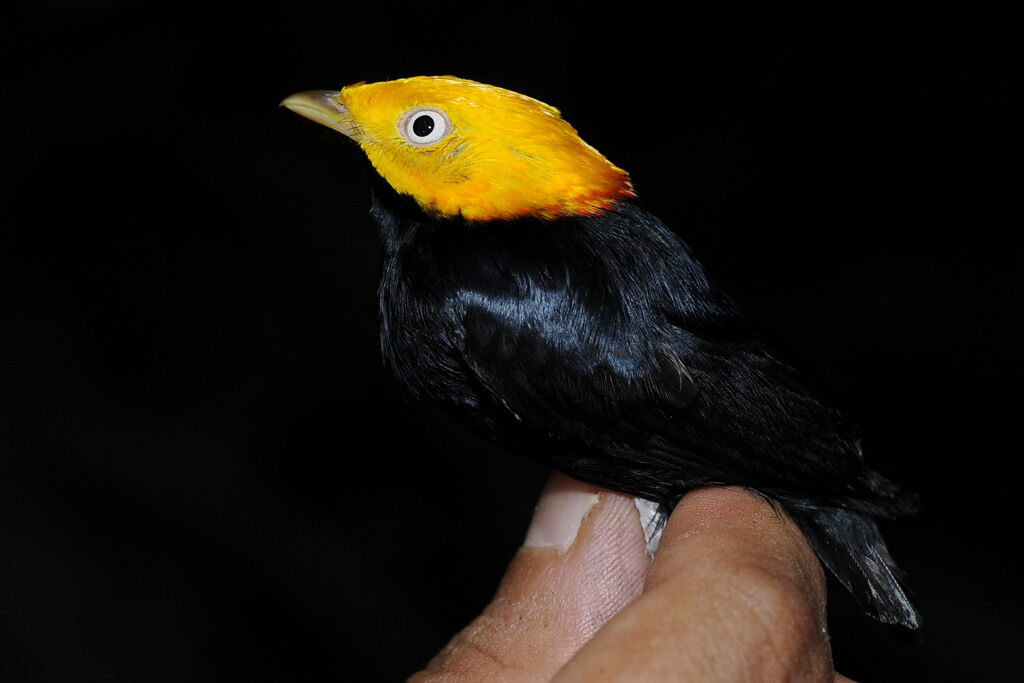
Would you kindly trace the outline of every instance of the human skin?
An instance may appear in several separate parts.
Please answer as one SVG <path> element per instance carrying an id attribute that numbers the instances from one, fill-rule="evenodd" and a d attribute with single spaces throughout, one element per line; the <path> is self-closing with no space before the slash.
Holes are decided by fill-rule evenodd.
<path id="1" fill-rule="evenodd" d="M 634 498 L 555 474 L 542 495 L 524 544 L 512 561 L 491 603 L 426 666 L 409 679 L 415 683 L 447 681 L 746 681 L 849 681 L 834 673 L 825 619 L 825 578 L 819 561 L 794 523 L 785 514 L 751 492 L 735 487 L 698 489 L 685 496 L 668 520 L 655 559 L 649 559 Z"/>

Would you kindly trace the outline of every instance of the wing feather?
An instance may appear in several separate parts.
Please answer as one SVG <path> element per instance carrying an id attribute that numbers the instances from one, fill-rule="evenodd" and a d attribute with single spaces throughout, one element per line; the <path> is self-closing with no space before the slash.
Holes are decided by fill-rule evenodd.
<path id="1" fill-rule="evenodd" d="M 646 213 L 642 224 L 633 215 L 589 224 L 575 238 L 548 252 L 548 259 L 519 261 L 514 251 L 492 250 L 459 273 L 456 297 L 465 332 L 460 357 L 476 383 L 518 424 L 565 445 L 591 448 L 620 463 L 634 461 L 637 470 L 672 474 L 677 486 L 728 483 L 793 493 L 809 486 L 839 499 L 871 492 L 858 483 L 864 471 L 856 430 L 836 411 L 820 403 L 801 384 L 792 368 L 780 361 L 748 331 L 732 302 L 715 288 L 682 242 Z"/>

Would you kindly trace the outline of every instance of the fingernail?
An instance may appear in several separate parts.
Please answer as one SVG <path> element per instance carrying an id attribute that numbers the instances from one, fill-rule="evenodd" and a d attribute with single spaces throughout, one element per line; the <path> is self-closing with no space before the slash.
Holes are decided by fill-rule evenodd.
<path id="1" fill-rule="evenodd" d="M 599 495 L 595 487 L 575 480 L 561 474 L 555 474 L 550 481 L 540 497 L 524 543 L 524 547 L 555 548 L 562 554 L 571 547 L 577 537 L 582 521 L 598 501 Z"/>

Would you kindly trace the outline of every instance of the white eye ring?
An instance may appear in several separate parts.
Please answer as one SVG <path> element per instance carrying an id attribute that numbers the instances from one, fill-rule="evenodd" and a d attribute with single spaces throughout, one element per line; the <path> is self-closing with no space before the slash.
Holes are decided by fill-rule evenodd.
<path id="1" fill-rule="evenodd" d="M 411 110 L 404 115 L 399 125 L 399 131 L 408 142 L 416 146 L 424 146 L 432 144 L 442 139 L 451 133 L 452 127 L 450 120 L 444 112 L 434 107 L 418 107 Z"/>

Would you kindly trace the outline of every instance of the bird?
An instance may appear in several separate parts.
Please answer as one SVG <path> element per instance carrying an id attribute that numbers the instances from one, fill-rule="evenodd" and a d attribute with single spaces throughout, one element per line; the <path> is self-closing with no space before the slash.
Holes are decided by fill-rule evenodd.
<path id="1" fill-rule="evenodd" d="M 647 523 L 659 526 L 686 492 L 704 486 L 733 485 L 747 488 L 790 515 L 820 559 L 868 616 L 915 630 L 922 622 L 875 521 L 916 514 L 919 499 L 865 464 L 860 429 L 840 411 L 818 397 L 791 362 L 767 344 L 678 235 L 642 205 L 629 175 L 584 141 L 557 108 L 511 90 L 453 76 L 418 76 L 293 94 L 280 104 L 343 135 L 363 152 L 372 198 L 370 213 L 379 228 L 383 254 L 379 290 L 380 342 L 384 360 L 410 398 L 434 402 L 489 439 L 575 478 L 635 496 L 658 511 Z"/>

